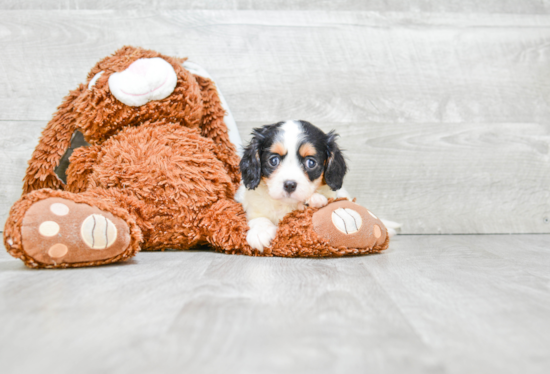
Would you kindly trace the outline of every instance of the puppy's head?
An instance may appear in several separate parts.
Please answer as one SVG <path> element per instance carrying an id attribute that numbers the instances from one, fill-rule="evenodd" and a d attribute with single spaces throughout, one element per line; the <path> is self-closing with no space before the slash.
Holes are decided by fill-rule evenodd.
<path id="1" fill-rule="evenodd" d="M 337 134 L 330 132 L 326 134 L 321 130 L 310 123 L 305 121 L 287 121 L 265 126 L 253 130 L 251 141 L 245 149 L 240 165 L 243 181 L 247 189 L 254 189 L 262 182 L 266 183 L 269 194 L 272 198 L 292 202 L 303 202 L 309 199 L 319 186 L 326 183 L 333 191 L 341 188 L 347 168 L 344 158 L 336 142 Z"/>

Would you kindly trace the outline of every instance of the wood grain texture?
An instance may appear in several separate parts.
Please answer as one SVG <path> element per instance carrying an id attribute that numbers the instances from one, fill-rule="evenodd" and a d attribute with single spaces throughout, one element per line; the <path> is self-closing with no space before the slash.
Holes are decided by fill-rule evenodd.
<path id="1" fill-rule="evenodd" d="M 546 0 L 487 0 L 483 1 L 471 0 L 411 0 L 407 1 L 397 0 L 248 0 L 122 0 L 115 1 L 101 0 L 4 0 L 0 5 L 0 9 L 12 10 L 29 9 L 34 10 L 38 9 L 49 10 L 118 9 L 122 10 L 135 9 L 157 10 L 162 9 L 176 9 L 243 10 L 323 10 L 348 11 L 412 12 L 445 12 L 468 13 L 502 13 L 525 14 L 541 14 L 550 12 L 550 2 Z"/>
<path id="2" fill-rule="evenodd" d="M 550 326 L 548 315 L 550 311 L 549 285 L 547 276 L 540 276 L 537 270 L 542 263 L 548 265 L 550 236 L 519 235 L 515 236 L 418 236 L 398 239 L 393 251 L 384 256 L 363 259 L 370 273 L 389 295 L 423 341 L 427 343 L 441 360 L 447 364 L 461 362 L 460 367 L 449 368 L 449 372 L 493 373 L 508 372 L 544 373 L 550 369 L 550 358 L 548 354 Z M 536 255 L 545 246 L 544 255 Z"/>
<path id="3" fill-rule="evenodd" d="M 11 206 L 18 200 L 22 193 L 23 179 L 27 167 L 27 163 L 38 142 L 39 137 L 42 130 L 46 125 L 46 121 L 0 121 L 0 153 L 2 160 L 0 164 L 0 205 L 0 231 L 3 231 Z"/>
<path id="4" fill-rule="evenodd" d="M 155 49 L 169 55 L 190 56 L 214 76 L 232 108 L 236 121 L 269 121 L 297 117 L 319 122 L 441 123 L 542 123 L 550 119 L 550 92 L 548 40 L 550 36 L 550 16 L 492 15 L 379 14 L 366 12 L 176 11 L 50 11 L 45 15 L 44 11 L 7 11 L 0 14 L 0 46 L 4 52 L 1 74 L 4 84 L 0 86 L 0 120 L 48 120 L 63 96 L 81 82 L 95 62 L 124 44 L 132 44 Z"/>
<path id="5" fill-rule="evenodd" d="M 361 202 L 383 217 L 404 223 L 404 233 L 550 233 L 549 143 L 550 117 L 550 52 L 550 16 L 531 14 L 442 14 L 309 11 L 115 11 L 111 10 L 39 11 L 26 10 L 0 12 L 0 108 L 0 137 L 7 162 L 0 166 L 2 175 L 0 198 L 0 225 L 4 222 L 9 208 L 19 195 L 22 176 L 39 132 L 68 92 L 82 82 L 93 63 L 125 44 L 141 45 L 170 55 L 189 56 L 209 70 L 226 98 L 246 140 L 252 126 L 298 117 L 339 132 L 352 169 L 345 184 Z M 24 148 L 14 149 L 14 137 Z M 17 126 L 26 126 L 23 134 Z"/>
<path id="6" fill-rule="evenodd" d="M 518 235 L 514 236 L 398 236 L 384 254 L 327 260 L 264 258 L 224 255 L 205 251 L 150 253 L 140 253 L 130 263 L 87 269 L 40 271 L 26 269 L 21 262 L 0 251 L 0 358 L 3 373 L 55 372 L 60 374 L 109 372 L 116 373 L 321 373 L 500 373 L 547 373 L 550 369 L 548 350 L 550 343 L 550 291 L 547 275 L 539 272 L 550 264 L 550 235 Z"/>

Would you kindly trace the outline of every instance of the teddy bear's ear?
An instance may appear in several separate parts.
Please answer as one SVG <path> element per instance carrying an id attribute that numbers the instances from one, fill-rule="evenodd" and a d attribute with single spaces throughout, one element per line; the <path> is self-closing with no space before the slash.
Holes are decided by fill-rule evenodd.
<path id="1" fill-rule="evenodd" d="M 261 159 L 260 155 L 261 143 L 263 136 L 260 129 L 253 129 L 253 136 L 249 144 L 244 148 L 244 152 L 240 164 L 240 168 L 243 182 L 246 188 L 253 190 L 259 185 L 261 178 Z"/>

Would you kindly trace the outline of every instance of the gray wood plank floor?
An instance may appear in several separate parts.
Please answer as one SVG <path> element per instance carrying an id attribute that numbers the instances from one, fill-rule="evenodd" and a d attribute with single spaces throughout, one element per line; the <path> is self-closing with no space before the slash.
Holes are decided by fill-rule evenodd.
<path id="1" fill-rule="evenodd" d="M 217 254 L 207 251 L 140 253 L 128 263 L 96 268 L 54 271 L 27 270 L 21 262 L 0 251 L 0 366 L 3 374 L 43 372 L 70 373 L 322 373 L 549 373 L 550 366 L 550 235 L 479 236 L 398 236 L 386 253 L 363 257 L 318 260 L 304 259 L 258 258 Z"/>

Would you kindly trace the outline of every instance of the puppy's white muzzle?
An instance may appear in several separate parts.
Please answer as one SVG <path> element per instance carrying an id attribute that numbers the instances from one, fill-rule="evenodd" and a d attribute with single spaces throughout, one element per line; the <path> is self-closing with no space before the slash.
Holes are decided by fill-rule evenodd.
<path id="1" fill-rule="evenodd" d="M 173 68 L 168 62 L 160 57 L 139 59 L 134 62 L 125 70 L 121 72 L 112 74 L 109 78 L 109 89 L 116 99 L 129 106 L 140 106 L 154 100 L 161 100 L 169 96 L 174 90 L 177 83 L 177 76 Z"/>

